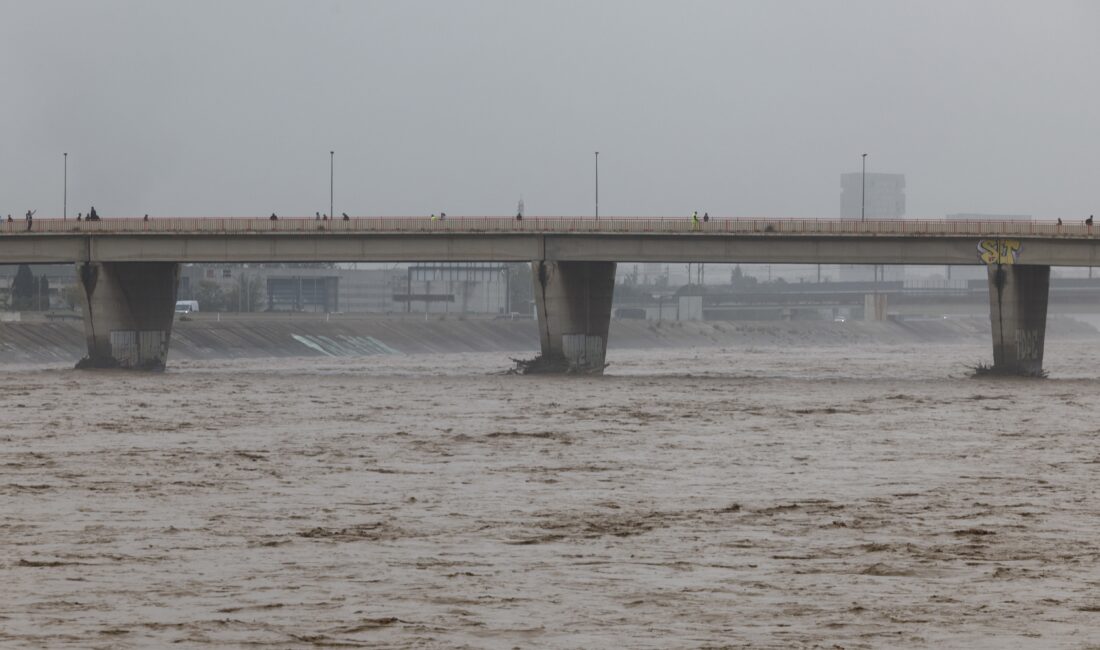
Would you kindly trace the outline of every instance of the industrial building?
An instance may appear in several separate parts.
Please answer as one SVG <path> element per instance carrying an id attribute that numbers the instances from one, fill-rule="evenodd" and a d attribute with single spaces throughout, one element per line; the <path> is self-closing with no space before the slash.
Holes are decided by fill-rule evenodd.
<path id="1" fill-rule="evenodd" d="M 224 309 L 230 311 L 396 313 L 403 312 L 497 314 L 510 312 L 508 301 L 510 280 L 506 264 L 427 264 L 368 269 L 283 265 L 227 265 L 193 264 L 182 267 L 179 289 L 179 299 L 202 299 L 204 290 L 215 287 L 229 300 Z"/>

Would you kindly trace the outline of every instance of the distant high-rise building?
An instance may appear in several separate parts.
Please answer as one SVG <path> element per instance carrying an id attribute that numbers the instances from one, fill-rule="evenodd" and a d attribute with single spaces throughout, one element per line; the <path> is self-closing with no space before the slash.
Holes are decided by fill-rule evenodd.
<path id="1" fill-rule="evenodd" d="M 905 174 L 867 173 L 865 192 L 865 219 L 899 219 L 905 215 Z M 859 172 L 841 174 L 841 186 L 840 215 L 842 219 L 860 219 L 863 213 L 864 199 L 863 174 Z"/>

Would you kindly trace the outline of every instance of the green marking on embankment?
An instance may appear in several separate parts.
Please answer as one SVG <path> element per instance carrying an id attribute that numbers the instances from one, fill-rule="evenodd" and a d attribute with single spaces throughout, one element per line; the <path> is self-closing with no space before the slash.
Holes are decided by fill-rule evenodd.
<path id="1" fill-rule="evenodd" d="M 290 334 L 293 339 L 309 348 L 326 355 L 331 356 L 337 356 L 329 352 L 319 345 L 310 340 L 309 337 L 302 336 L 295 334 Z"/>
<path id="2" fill-rule="evenodd" d="M 338 340 L 324 336 L 315 336 L 292 334 L 293 339 L 311 349 L 328 356 L 352 356 L 386 354 L 402 354 L 398 351 L 373 337 L 349 336 L 340 336 Z"/>

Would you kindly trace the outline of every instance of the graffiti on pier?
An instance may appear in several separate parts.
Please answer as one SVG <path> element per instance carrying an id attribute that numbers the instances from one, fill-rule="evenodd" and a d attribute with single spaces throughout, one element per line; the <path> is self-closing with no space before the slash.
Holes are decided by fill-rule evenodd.
<path id="1" fill-rule="evenodd" d="M 1028 361 L 1041 359 L 1043 348 L 1042 331 L 1038 329 L 1022 329 L 1016 331 L 1017 361 Z"/>
<path id="2" fill-rule="evenodd" d="M 1016 263 L 1021 251 L 1021 240 L 1009 239 L 983 239 L 978 242 L 977 248 L 980 260 L 987 265 L 1001 264 L 1008 265 Z"/>

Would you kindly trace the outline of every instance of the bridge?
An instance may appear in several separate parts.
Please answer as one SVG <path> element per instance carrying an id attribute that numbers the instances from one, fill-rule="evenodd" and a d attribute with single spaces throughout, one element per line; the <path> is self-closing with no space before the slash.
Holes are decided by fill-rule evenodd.
<path id="1" fill-rule="evenodd" d="M 195 217 L 85 221 L 46 219 L 0 223 L 0 263 L 75 263 L 82 287 L 88 355 L 77 367 L 163 368 L 167 357 L 180 264 L 188 262 L 530 262 L 533 266 L 542 358 L 561 362 L 557 367 L 599 372 L 604 363 L 617 262 L 777 263 L 986 265 L 988 269 L 995 372 L 1041 375 L 1051 266 L 1095 266 L 1100 246 L 1091 224 L 1044 221 L 859 220 L 814 219 L 718 218 L 696 222 L 688 218 L 458 217 L 359 217 L 342 220 Z"/>

